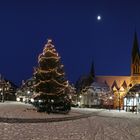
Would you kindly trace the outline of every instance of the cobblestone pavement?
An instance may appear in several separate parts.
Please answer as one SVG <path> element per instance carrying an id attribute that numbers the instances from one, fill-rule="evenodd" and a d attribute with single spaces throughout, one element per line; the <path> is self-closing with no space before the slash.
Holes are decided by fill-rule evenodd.
<path id="1" fill-rule="evenodd" d="M 102 116 L 94 116 L 86 118 L 79 119 L 77 120 L 63 121 L 59 122 L 43 123 L 0 123 L 0 140 L 140 140 L 140 119 L 138 118 L 117 118 L 105 116 L 104 117 L 102 113 Z M 9 105 L 5 105 L 5 109 L 4 110 L 4 104 L 2 108 L 0 104 L 0 114 L 3 112 L 7 113 L 6 112 L 6 106 L 8 106 Z M 16 106 L 14 110 L 18 110 Z M 12 112 L 9 111 L 11 115 L 12 118 Z M 11 107 L 7 107 L 8 108 L 12 107 L 10 106 Z"/>

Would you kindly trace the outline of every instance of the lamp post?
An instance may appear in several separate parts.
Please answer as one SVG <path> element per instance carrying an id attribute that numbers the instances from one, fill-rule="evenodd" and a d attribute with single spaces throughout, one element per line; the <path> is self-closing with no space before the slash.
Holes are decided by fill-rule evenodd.
<path id="1" fill-rule="evenodd" d="M 29 97 L 31 92 L 30 91 L 29 89 L 27 92 L 27 103 L 29 103 Z"/>
<path id="2" fill-rule="evenodd" d="M 109 112 L 111 108 L 111 103 L 112 97 L 111 95 L 109 98 Z"/>
<path id="3" fill-rule="evenodd" d="M 4 97 L 3 88 L 4 87 L 0 88 L 1 100 L 3 103 L 4 101 Z"/>
<path id="4" fill-rule="evenodd" d="M 126 113 L 127 111 L 127 96 L 125 97 L 126 103 Z"/>
<path id="5" fill-rule="evenodd" d="M 132 109 L 132 113 L 134 113 L 134 97 L 135 99 L 134 95 L 134 93 L 132 97 L 133 97 L 133 104 Z"/>
<path id="6" fill-rule="evenodd" d="M 78 102 L 80 108 L 81 106 L 81 100 L 82 96 L 80 94 L 79 99 L 79 104 Z"/>
<path id="7" fill-rule="evenodd" d="M 140 94 L 136 93 L 136 115 L 138 112 L 138 99 L 139 95 Z"/>
<path id="8" fill-rule="evenodd" d="M 119 100 L 119 113 L 120 111 L 120 88 L 118 88 Z"/>
<path id="9" fill-rule="evenodd" d="M 0 88 L 0 90 L 1 100 L 2 102 L 2 88 Z"/>

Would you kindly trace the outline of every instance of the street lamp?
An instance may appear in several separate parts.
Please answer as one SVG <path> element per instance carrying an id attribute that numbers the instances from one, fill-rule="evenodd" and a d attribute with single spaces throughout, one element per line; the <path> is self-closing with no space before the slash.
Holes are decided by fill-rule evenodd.
<path id="1" fill-rule="evenodd" d="M 128 96 L 125 96 L 124 100 L 125 98 L 125 110 L 127 113 L 127 100 Z"/>
<path id="2" fill-rule="evenodd" d="M 120 88 L 118 88 L 119 100 L 119 113 L 120 111 Z"/>
<path id="3" fill-rule="evenodd" d="M 77 103 L 78 107 L 81 107 L 81 100 L 82 96 L 80 94 L 77 99 Z"/>
<path id="4" fill-rule="evenodd" d="M 1 100 L 2 102 L 2 88 L 0 88 Z"/>
<path id="5" fill-rule="evenodd" d="M 82 96 L 80 94 L 79 98 L 79 102 L 78 103 L 79 107 L 81 107 L 81 100 Z"/>
<path id="6" fill-rule="evenodd" d="M 140 94 L 136 93 L 136 115 L 138 112 L 138 99 L 139 95 Z"/>
<path id="7" fill-rule="evenodd" d="M 4 102 L 4 97 L 3 92 L 3 88 L 0 88 L 1 97 L 1 101 Z"/>
<path id="8" fill-rule="evenodd" d="M 110 112 L 111 104 L 112 96 L 110 96 L 109 99 L 109 110 Z"/>
<path id="9" fill-rule="evenodd" d="M 29 102 L 29 97 L 31 92 L 30 91 L 29 89 L 27 92 L 27 102 Z"/>

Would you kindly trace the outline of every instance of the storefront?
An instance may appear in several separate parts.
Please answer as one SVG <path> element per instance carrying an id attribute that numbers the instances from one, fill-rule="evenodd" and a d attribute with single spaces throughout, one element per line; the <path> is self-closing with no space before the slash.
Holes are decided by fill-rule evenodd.
<path id="1" fill-rule="evenodd" d="M 129 111 L 136 112 L 136 113 L 140 112 L 140 84 L 137 84 L 135 85 L 129 90 L 124 98 L 124 109 L 125 111 Z"/>

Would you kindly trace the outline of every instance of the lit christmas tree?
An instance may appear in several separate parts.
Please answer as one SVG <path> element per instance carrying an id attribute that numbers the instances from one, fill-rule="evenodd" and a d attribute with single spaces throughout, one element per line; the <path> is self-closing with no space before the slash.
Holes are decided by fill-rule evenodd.
<path id="1" fill-rule="evenodd" d="M 68 87 L 69 83 L 68 82 L 65 78 L 65 75 L 63 67 L 64 67 L 61 63 L 59 54 L 57 52 L 55 49 L 54 45 L 52 45 L 52 40 L 48 40 L 48 41 L 43 50 L 43 53 L 39 55 L 38 60 L 38 64 L 39 64 L 38 68 L 35 69 L 34 75 L 36 79 L 35 90 L 37 94 L 38 99 L 44 100 L 45 101 L 46 111 L 53 111 L 57 109 L 58 108 L 62 110 L 60 111 L 69 111 L 70 109 L 70 101 L 68 96 L 69 92 L 69 88 Z"/>

